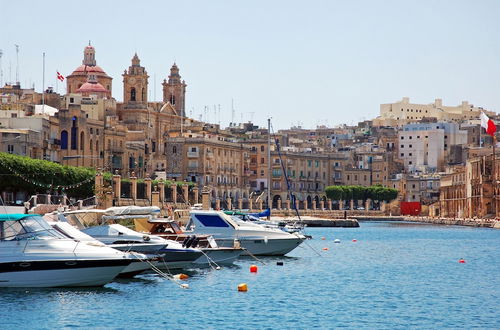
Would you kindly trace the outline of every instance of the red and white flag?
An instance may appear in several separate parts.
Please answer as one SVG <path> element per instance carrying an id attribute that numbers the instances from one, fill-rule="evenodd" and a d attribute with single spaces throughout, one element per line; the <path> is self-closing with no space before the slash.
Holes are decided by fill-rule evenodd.
<path id="1" fill-rule="evenodd" d="M 494 136 L 496 131 L 496 126 L 494 122 L 483 112 L 482 111 L 480 115 L 481 123 L 481 127 L 485 128 L 487 134 Z"/>
<path id="2" fill-rule="evenodd" d="M 57 79 L 61 81 L 61 82 L 64 81 L 65 77 L 57 71 Z"/>

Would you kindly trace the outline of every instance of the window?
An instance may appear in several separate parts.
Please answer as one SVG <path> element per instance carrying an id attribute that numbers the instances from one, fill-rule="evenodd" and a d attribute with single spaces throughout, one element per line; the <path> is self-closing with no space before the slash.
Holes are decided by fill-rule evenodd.
<path id="1" fill-rule="evenodd" d="M 130 100 L 132 101 L 136 101 L 136 92 L 135 88 L 131 88 L 130 93 Z"/>
<path id="2" fill-rule="evenodd" d="M 412 153 L 409 153 L 409 156 L 412 156 Z"/>
<path id="3" fill-rule="evenodd" d="M 401 136 L 401 140 L 404 140 L 404 136 Z"/>
<path id="4" fill-rule="evenodd" d="M 410 143 L 409 148 L 412 148 L 412 145 Z"/>
<path id="5" fill-rule="evenodd" d="M 404 148 L 404 145 L 401 145 L 400 148 Z"/>
<path id="6" fill-rule="evenodd" d="M 261 152 L 264 152 L 265 148 L 262 144 L 260 148 Z"/>
<path id="7" fill-rule="evenodd" d="M 265 162 L 264 158 L 261 158 L 261 164 L 264 164 Z"/>
<path id="8" fill-rule="evenodd" d="M 404 153 L 401 153 L 400 156 L 403 157 L 404 157 Z"/>
<path id="9" fill-rule="evenodd" d="M 83 130 L 80 134 L 80 150 L 84 150 L 84 141 L 85 141 L 84 137 L 84 133 Z"/>
<path id="10" fill-rule="evenodd" d="M 64 131 L 61 131 L 61 149 L 63 150 L 67 150 L 68 148 L 68 132 L 66 130 L 62 130 Z"/>
<path id="11" fill-rule="evenodd" d="M 172 151 L 172 153 L 175 153 L 173 154 L 177 153 L 177 149 L 176 146 L 173 146 Z"/>
<path id="12" fill-rule="evenodd" d="M 8 153 L 12 154 L 13 152 L 14 154 L 14 145 L 8 145 Z"/>

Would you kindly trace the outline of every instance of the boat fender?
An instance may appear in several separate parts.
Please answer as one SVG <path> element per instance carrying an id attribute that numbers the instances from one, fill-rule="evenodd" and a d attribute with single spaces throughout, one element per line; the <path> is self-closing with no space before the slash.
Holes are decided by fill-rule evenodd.
<path id="1" fill-rule="evenodd" d="M 147 235 L 144 235 L 143 238 L 143 240 L 147 242 L 150 241 L 151 238 Z"/>
<path id="2" fill-rule="evenodd" d="M 197 236 L 192 235 L 192 237 L 191 235 L 186 243 L 186 246 L 184 247 L 189 248 L 191 247 L 193 242 L 196 237 Z"/>
<path id="3" fill-rule="evenodd" d="M 190 236 L 188 236 L 183 240 L 182 245 L 182 247 L 186 247 L 186 244 L 187 242 L 190 238 Z"/>
<path id="4" fill-rule="evenodd" d="M 266 235 L 264 238 L 264 243 L 267 244 L 268 242 L 268 238 Z"/>
<path id="5" fill-rule="evenodd" d="M 197 237 L 195 235 L 191 246 L 194 248 L 196 248 L 199 242 L 199 238 Z"/>
<path id="6" fill-rule="evenodd" d="M 241 247 L 240 241 L 236 239 L 235 238 L 233 245 L 234 248 L 236 249 L 240 249 Z"/>

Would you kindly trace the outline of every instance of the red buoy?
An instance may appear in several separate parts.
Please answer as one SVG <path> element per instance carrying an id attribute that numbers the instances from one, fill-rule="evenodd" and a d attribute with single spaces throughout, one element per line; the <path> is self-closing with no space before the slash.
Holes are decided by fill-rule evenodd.
<path id="1" fill-rule="evenodd" d="M 257 273 L 258 269 L 259 268 L 255 265 L 251 265 L 250 268 L 250 272 L 253 273 Z"/>
<path id="2" fill-rule="evenodd" d="M 324 247 L 323 250 L 326 251 L 328 250 L 328 247 Z"/>
<path id="3" fill-rule="evenodd" d="M 355 239 L 353 239 L 352 242 L 357 242 L 357 240 Z"/>
<path id="4" fill-rule="evenodd" d="M 465 263 L 467 262 L 463 259 L 461 259 L 460 258 L 459 263 Z"/>
<path id="5" fill-rule="evenodd" d="M 321 240 L 325 240 L 326 238 L 325 237 L 321 237 Z"/>

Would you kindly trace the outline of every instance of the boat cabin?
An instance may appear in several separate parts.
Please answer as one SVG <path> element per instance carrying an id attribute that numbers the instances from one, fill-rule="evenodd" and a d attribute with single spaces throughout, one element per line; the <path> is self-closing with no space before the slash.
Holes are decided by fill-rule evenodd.
<path id="1" fill-rule="evenodd" d="M 43 239 L 61 239 L 68 238 L 55 230 L 38 214 L 0 214 L 0 241 L 36 240 Z"/>

